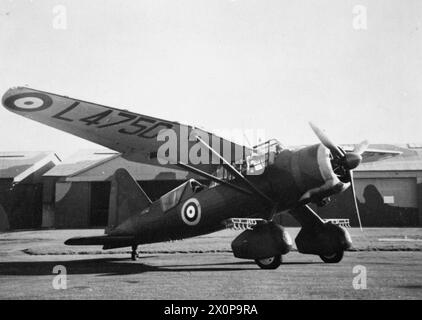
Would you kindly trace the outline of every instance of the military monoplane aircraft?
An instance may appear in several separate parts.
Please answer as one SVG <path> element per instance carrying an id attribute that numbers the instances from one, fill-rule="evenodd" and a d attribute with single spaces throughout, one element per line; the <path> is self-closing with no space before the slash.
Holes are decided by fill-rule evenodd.
<path id="1" fill-rule="evenodd" d="M 104 249 L 123 247 L 132 247 L 132 259 L 137 259 L 137 245 L 175 240 L 206 234 L 226 228 L 245 229 L 233 241 L 231 246 L 235 257 L 254 260 L 262 269 L 275 269 L 281 264 L 282 256 L 288 253 L 292 246 L 292 241 L 286 230 L 272 219 L 275 214 L 287 210 L 303 226 L 295 240 L 298 252 L 317 255 L 326 263 L 338 263 L 342 258 L 345 250 L 351 247 L 351 238 L 344 228 L 321 219 L 307 204 L 314 203 L 324 205 L 329 197 L 343 191 L 351 185 L 355 200 L 356 210 L 359 218 L 353 182 L 353 170 L 363 161 L 373 161 L 396 154 L 398 152 L 369 149 L 366 140 L 349 152 L 332 142 L 324 132 L 311 123 L 312 128 L 321 143 L 295 149 L 285 148 L 276 140 L 270 140 L 254 147 L 247 147 L 229 141 L 209 132 L 177 122 L 164 120 L 123 110 L 23 87 L 10 88 L 3 96 L 2 103 L 10 111 L 117 151 L 128 160 L 151 164 L 182 168 L 210 181 L 208 186 L 191 179 L 153 202 L 124 168 L 118 169 L 112 179 L 108 225 L 103 236 L 73 238 L 66 241 L 66 245 L 102 245 Z"/>

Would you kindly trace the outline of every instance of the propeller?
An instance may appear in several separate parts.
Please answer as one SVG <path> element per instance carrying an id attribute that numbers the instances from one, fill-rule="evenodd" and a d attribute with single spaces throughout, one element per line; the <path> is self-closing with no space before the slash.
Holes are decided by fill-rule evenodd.
<path id="1" fill-rule="evenodd" d="M 355 208 L 358 219 L 360 230 L 363 231 L 357 200 L 353 176 L 353 170 L 361 163 L 362 159 L 362 155 L 368 147 L 369 144 L 367 140 L 363 141 L 355 147 L 352 152 L 345 152 L 332 141 L 324 131 L 311 122 L 310 121 L 310 125 L 313 131 L 324 146 L 329 149 L 332 156 L 332 160 L 331 161 L 334 172 L 336 173 L 343 182 L 350 182 L 354 201 Z"/>
<path id="2" fill-rule="evenodd" d="M 324 146 L 328 148 L 333 156 L 333 157 L 337 157 L 341 158 L 345 155 L 343 151 L 335 144 L 331 141 L 331 139 L 327 136 L 325 132 L 321 130 L 321 129 L 311 122 L 309 122 L 310 125 L 313 131 Z"/>
<path id="3" fill-rule="evenodd" d="M 353 153 L 357 153 L 357 154 L 361 155 L 365 152 L 369 145 L 369 144 L 368 140 L 365 140 L 363 141 L 358 145 L 354 148 Z"/>
<path id="4" fill-rule="evenodd" d="M 350 176 L 350 180 L 352 193 L 354 201 L 355 208 L 358 219 L 359 225 L 361 232 L 363 232 L 362 224 L 361 221 L 360 214 L 358 206 L 356 193 L 354 183 L 353 175 L 353 171 L 352 170 L 349 172 Z"/>

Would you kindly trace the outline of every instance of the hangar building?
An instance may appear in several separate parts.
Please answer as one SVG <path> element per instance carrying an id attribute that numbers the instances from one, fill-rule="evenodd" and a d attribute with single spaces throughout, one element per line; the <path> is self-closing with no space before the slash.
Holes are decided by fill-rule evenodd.
<path id="1" fill-rule="evenodd" d="M 359 210 L 363 227 L 422 227 L 422 145 L 414 144 L 409 144 L 405 146 L 379 145 L 371 145 L 370 148 L 375 149 L 401 151 L 401 155 L 380 161 L 364 163 L 354 170 L 354 178 Z M 351 187 L 343 193 L 332 197 L 330 203 L 322 208 L 312 205 L 313 209 L 324 219 L 333 219 L 344 218 L 349 220 L 352 227 L 359 226 L 355 210 Z M 297 222 L 288 215 L 282 214 L 281 218 L 284 225 L 298 226 Z"/>
<path id="2" fill-rule="evenodd" d="M 0 231 L 11 229 L 27 229 L 40 228 L 42 224 L 42 205 L 43 183 L 43 174 L 58 164 L 60 160 L 56 154 L 51 152 L 22 152 L 0 152 Z"/>
<path id="3" fill-rule="evenodd" d="M 47 228 L 79 228 L 102 227 L 107 224 L 110 187 L 110 178 L 117 168 L 126 168 L 153 200 L 190 178 L 202 179 L 185 171 L 158 167 L 127 161 L 114 151 L 108 150 L 97 151 L 85 150 L 77 153 L 64 161 L 60 161 L 56 154 L 49 152 L 0 152 L 0 231 L 10 229 Z M 413 144 L 404 146 L 380 145 L 370 145 L 371 148 L 399 150 L 403 153 L 399 156 L 372 163 L 363 163 L 355 171 L 355 183 L 363 227 L 422 227 L 422 145 Z M 351 190 L 349 189 L 342 194 L 333 197 L 328 205 L 322 208 L 314 207 L 323 219 L 348 218 L 352 226 L 358 226 Z M 286 226 L 298 226 L 297 222 L 287 214 L 281 214 L 281 223 Z"/>
<path id="4" fill-rule="evenodd" d="M 358 205 L 363 226 L 374 227 L 413 227 L 422 226 L 422 145 L 414 144 L 408 144 L 407 148 L 382 145 L 371 146 L 372 148 L 387 149 L 392 149 L 403 152 L 401 155 L 388 159 L 376 162 L 370 162 L 361 164 L 355 171 L 355 185 L 358 201 Z M 351 226 L 358 226 L 358 221 L 353 209 L 353 199 L 351 189 L 333 200 L 331 206 L 327 206 L 327 211 L 319 211 L 331 217 L 336 211 L 341 212 L 341 216 L 350 218 Z"/>

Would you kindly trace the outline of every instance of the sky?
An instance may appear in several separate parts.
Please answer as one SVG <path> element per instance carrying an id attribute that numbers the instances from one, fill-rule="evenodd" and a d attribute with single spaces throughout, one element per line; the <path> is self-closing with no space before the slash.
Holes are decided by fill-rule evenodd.
<path id="1" fill-rule="evenodd" d="M 14 86 L 25 86 L 161 118 L 190 124 L 214 131 L 235 129 L 265 132 L 266 138 L 275 138 L 287 145 L 311 144 L 318 142 L 307 124 L 310 120 L 323 127 L 336 143 L 357 143 L 365 139 L 373 143 L 395 143 L 422 142 L 422 30 L 422 0 L 380 0 L 362 1 L 342 0 L 294 1 L 264 0 L 151 0 L 147 1 L 77 0 L 66 1 L 30 0 L 0 0 L 0 94 Z M 0 150 L 50 150 L 68 153 L 97 146 L 89 142 L 24 118 L 0 108 Z"/>

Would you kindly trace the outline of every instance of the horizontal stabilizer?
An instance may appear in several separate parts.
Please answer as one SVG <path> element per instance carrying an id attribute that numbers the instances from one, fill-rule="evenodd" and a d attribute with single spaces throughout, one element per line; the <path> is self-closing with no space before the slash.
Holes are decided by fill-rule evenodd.
<path id="1" fill-rule="evenodd" d="M 134 236 L 114 236 L 102 235 L 104 236 L 81 237 L 77 237 L 66 240 L 65 243 L 67 245 L 103 245 L 109 247 L 120 247 L 131 246 L 134 241 Z"/>

